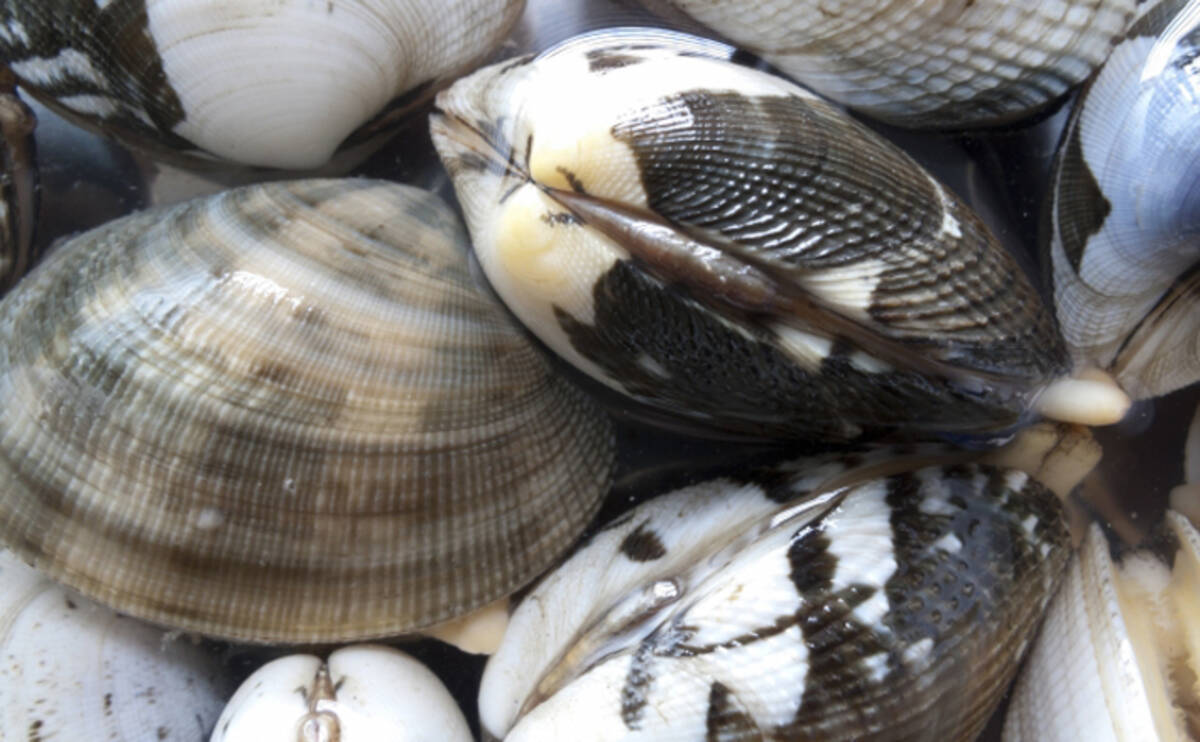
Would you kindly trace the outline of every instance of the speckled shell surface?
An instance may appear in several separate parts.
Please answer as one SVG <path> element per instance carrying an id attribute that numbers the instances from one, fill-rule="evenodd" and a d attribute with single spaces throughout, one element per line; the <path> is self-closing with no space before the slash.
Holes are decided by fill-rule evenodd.
<path id="1" fill-rule="evenodd" d="M 645 503 L 613 522 L 540 583 L 516 610 L 503 644 L 486 667 L 480 695 L 481 721 L 487 733 L 510 742 L 533 740 L 972 740 L 999 701 L 1068 556 L 1067 534 L 1057 498 L 1021 472 L 973 464 L 920 468 L 884 476 L 847 474 L 838 461 L 789 463 L 686 487 Z"/>
<path id="2" fill-rule="evenodd" d="M 411 0 L 87 0 L 7 0 L 0 4 L 0 58 L 15 72 L 22 86 L 72 119 L 96 125 L 127 143 L 157 151 L 226 159 L 248 164 L 296 169 L 320 167 L 347 138 L 381 114 L 389 115 L 422 99 L 495 48 L 520 14 L 524 0 L 452 0 L 434 3 Z"/>
<path id="3" fill-rule="evenodd" d="M 1079 360 L 1108 368 L 1132 397 L 1158 396 L 1200 380 L 1200 149 L 1200 1 L 1169 0 L 1148 5 L 1084 93 L 1068 125 L 1056 163 L 1050 209 L 1050 250 L 1059 323 L 1072 354 Z"/>
<path id="4" fill-rule="evenodd" d="M 458 616 L 513 591 L 542 570 L 575 539 L 606 491 L 614 456 L 611 427 L 587 399 L 550 371 L 543 358 L 468 274 L 465 231 L 444 202 L 416 188 L 366 180 L 315 180 L 248 187 L 128 217 L 73 239 L 0 303 L 0 538 L 55 578 L 133 615 L 208 634 L 260 641 L 325 641 L 399 633 Z"/>
<path id="5" fill-rule="evenodd" d="M 913 2 L 909 0 L 770 0 L 748 3 L 731 0 L 646 0 L 646 5 L 685 14 L 761 56 L 806 85 L 843 104 L 897 125 L 916 127 L 962 128 L 1008 123 L 1038 111 L 1062 97 L 1101 64 L 1133 14 L 1136 0 L 1055 0 L 1051 2 L 996 0 Z"/>
<path id="6" fill-rule="evenodd" d="M 845 440 L 872 429 L 971 432 L 1009 427 L 1019 422 L 1043 384 L 1065 371 L 1066 358 L 1049 313 L 1022 272 L 970 210 L 912 160 L 815 96 L 785 80 L 729 62 L 733 48 L 684 35 L 637 28 L 580 36 L 536 58 L 520 58 L 479 71 L 440 94 L 432 125 L 435 144 L 455 183 L 481 264 L 503 301 L 554 351 L 601 382 L 643 403 L 706 425 L 773 436 L 808 435 Z"/>
<path id="7" fill-rule="evenodd" d="M 466 721 L 454 700 L 437 676 L 414 658 L 398 650 L 379 645 L 354 645 L 336 650 L 324 661 L 312 655 L 291 655 L 271 661 L 252 674 L 233 695 L 217 723 L 210 742 L 406 742 L 471 742 L 472 737 Z"/>
<path id="8" fill-rule="evenodd" d="M 1054 742 L 1085 739 L 1100 742 L 1133 742 L 1137 741 L 1184 742 L 1200 735 L 1200 560 L 1200 531 L 1180 514 L 1168 510 L 1165 523 L 1172 548 L 1169 561 L 1147 553 L 1127 553 L 1121 561 L 1114 560 L 1100 526 L 1093 525 L 1079 554 L 1070 563 L 1062 589 L 1052 602 L 1024 672 L 1015 687 L 1004 730 L 1004 742 Z"/>
<path id="9" fill-rule="evenodd" d="M 27 742 L 72 740 L 205 742 L 233 687 L 213 654 L 186 638 L 167 638 L 161 630 L 110 610 L 63 589 L 21 562 L 5 549 L 0 551 L 0 739 Z"/>

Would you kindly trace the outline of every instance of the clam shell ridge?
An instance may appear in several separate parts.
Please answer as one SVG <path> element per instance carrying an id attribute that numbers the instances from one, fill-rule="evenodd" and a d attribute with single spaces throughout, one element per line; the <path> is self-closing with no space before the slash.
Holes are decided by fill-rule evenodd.
<path id="1" fill-rule="evenodd" d="M 769 61 L 789 75 L 838 102 L 890 123 L 911 127 L 958 128 L 1002 125 L 1032 114 L 1060 99 L 1102 63 L 1134 13 L 1135 0 L 1068 0 L 1035 4 L 1008 0 L 936 0 L 932 2 L 845 0 L 834 4 L 818 0 L 776 0 L 749 5 L 731 0 L 642 0 L 649 5 L 670 5 Z"/>
<path id="2" fill-rule="evenodd" d="M 440 199 L 416 189 L 370 180 L 296 182 L 249 187 L 118 220 L 66 243 L 0 305 L 0 539 L 55 578 L 129 614 L 211 635 L 261 641 L 325 641 L 399 633 L 463 614 L 528 582 L 577 536 L 607 488 L 613 456 L 611 426 L 583 396 L 550 372 L 544 360 L 468 275 L 465 231 Z"/>
<path id="3" fill-rule="evenodd" d="M 389 107 L 400 108 L 422 99 L 496 47 L 520 14 L 524 0 L 452 0 L 436 3 L 407 0 L 244 0 L 217 2 L 210 0 L 50 0 L 35 3 L 7 0 L 0 4 L 0 58 L 15 72 L 22 86 L 71 119 L 95 125 L 134 146 L 201 157 L 217 157 L 253 165 L 298 169 L 319 167 L 354 132 Z"/>
<path id="4" fill-rule="evenodd" d="M 487 733 L 510 742 L 555 739 L 758 740 L 974 739 L 1000 700 L 1068 557 L 1068 538 L 1058 499 L 1022 472 L 979 465 L 922 468 L 884 477 L 863 477 L 834 489 L 822 484 L 833 472 L 827 462 L 819 466 L 790 465 L 692 485 L 650 501 L 612 523 L 545 579 L 517 608 L 503 643 L 486 668 L 480 694 L 481 721 Z"/>
<path id="5" fill-rule="evenodd" d="M 481 264 L 503 301 L 554 351 L 598 380 L 642 402 L 704 424 L 779 436 L 803 434 L 850 439 L 867 427 L 973 431 L 1005 428 L 1020 420 L 1040 386 L 1064 371 L 1067 360 L 1051 316 L 1026 277 L 969 209 L 908 157 L 812 94 L 787 81 L 729 62 L 733 48 L 687 35 L 622 28 L 575 38 L 537 58 L 519 58 L 479 71 L 440 94 L 432 124 L 435 144 L 455 183 Z"/>
<path id="6" fill-rule="evenodd" d="M 1200 380 L 1200 186 L 1200 86 L 1200 2 L 1167 1 L 1147 6 L 1086 89 L 1068 125 L 1056 163 L 1050 208 L 1050 252 L 1059 322 L 1071 352 L 1078 359 L 1108 368 L 1133 397 L 1159 396 Z"/>

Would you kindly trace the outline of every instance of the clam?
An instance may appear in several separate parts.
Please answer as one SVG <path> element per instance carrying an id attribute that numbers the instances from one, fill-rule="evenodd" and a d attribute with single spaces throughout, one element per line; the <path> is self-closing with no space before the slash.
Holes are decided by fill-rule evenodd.
<path id="1" fill-rule="evenodd" d="M 695 484 L 648 501 L 610 523 L 532 591 L 516 609 L 505 638 L 485 669 L 480 694 L 481 722 L 487 734 L 511 742 L 537 740 L 719 740 L 974 739 L 1000 700 L 1069 556 L 1068 534 L 1058 497 L 1020 470 L 973 462 L 919 463 L 890 452 L 790 462 Z"/>
<path id="2" fill-rule="evenodd" d="M 1200 171 L 1200 7 L 1200 3 L 1168 0 L 1146 6 L 1084 93 L 1066 129 L 1055 167 L 1050 214 L 1050 245 L 1058 318 L 1067 344 L 1077 361 L 1105 368 L 1135 398 L 1161 395 L 1200 380 Z"/>
<path id="3" fill-rule="evenodd" d="M 370 180 L 312 180 L 254 186 L 135 214 L 88 232 L 61 246 L 0 303 L 0 540 L 54 578 L 126 613 L 204 634 L 258 641 L 331 641 L 399 633 L 453 618 L 502 597 L 532 579 L 577 537 L 607 489 L 613 458 L 612 426 L 592 403 L 550 370 L 541 354 L 469 275 L 465 230 L 441 199 L 414 188 Z"/>
<path id="4" fill-rule="evenodd" d="M 849 0 L 775 0 L 750 4 L 733 0 L 643 0 L 643 4 L 697 21 L 769 61 L 789 75 L 834 100 L 876 118 L 908 127 L 962 128 L 1005 124 L 1035 114 L 1062 98 L 1102 63 L 1135 11 L 1136 0 L 1063 0 L 1039 4 L 1017 0 L 936 0 L 932 2 Z"/>
<path id="5" fill-rule="evenodd" d="M 1169 510 L 1166 516 L 1169 548 L 1163 556 L 1148 549 L 1125 554 L 1118 562 L 1111 557 L 1109 546 L 1098 524 L 1092 526 L 1081 553 L 1070 563 L 1062 588 L 1053 600 L 1026 668 L 1016 686 L 1004 730 L 1005 741 L 1110 740 L 1115 742 L 1195 740 L 1200 732 L 1200 532 L 1181 515 Z"/>
<path id="6" fill-rule="evenodd" d="M 415 659 L 399 650 L 380 645 L 357 645 L 337 649 L 324 661 L 313 655 L 291 655 L 271 661 L 252 674 L 233 695 L 214 728 L 210 742 L 422 742 L 429 739 L 441 742 L 471 742 L 472 736 L 460 709 L 436 675 Z"/>
<path id="7" fill-rule="evenodd" d="M 36 210 L 36 184 L 37 176 L 33 132 L 36 122 L 33 112 L 16 95 L 11 75 L 0 71 L 0 176 L 0 296 L 30 268 L 36 257 L 33 232 Z"/>
<path id="8" fill-rule="evenodd" d="M 776 77 L 729 62 L 733 48 L 683 34 L 624 28 L 578 37 L 539 56 L 519 58 L 480 70 L 438 95 L 432 126 L 434 140 L 465 211 L 477 256 L 491 284 L 517 317 L 559 355 L 602 383 L 653 409 L 707 426 L 760 436 L 813 436 L 835 441 L 895 429 L 917 434 L 995 435 L 1028 419 L 1042 396 L 1055 415 L 1102 423 L 1121 418 L 1125 400 L 1109 386 L 1081 405 L 1075 392 L 1044 394 L 1069 368 L 1050 313 L 1025 275 L 970 209 L 907 156 L 805 89 Z"/>
<path id="9" fill-rule="evenodd" d="M 217 157 L 246 164 L 295 169 L 320 167 L 342 144 L 362 140 L 489 54 L 500 42 L 523 9 L 523 0 L 453 0 L 437 3 L 402 0 L 138 0 L 111 2 L 88 0 L 6 0 L 0 4 L 0 59 L 14 71 L 22 86 L 58 112 L 75 121 L 99 127 L 132 146 L 198 158 Z"/>
<path id="10" fill-rule="evenodd" d="M 233 686 L 213 654 L 190 640 L 166 637 L 161 630 L 111 611 L 52 583 L 0 548 L 0 642 L 5 660 L 0 665 L 0 739 L 39 741 L 91 739 L 136 742 L 152 739 L 197 742 L 207 739 Z"/>

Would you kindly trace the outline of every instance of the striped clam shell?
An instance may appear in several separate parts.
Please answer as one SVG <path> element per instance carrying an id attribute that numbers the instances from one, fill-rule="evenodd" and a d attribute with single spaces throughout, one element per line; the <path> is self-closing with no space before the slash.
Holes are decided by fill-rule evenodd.
<path id="1" fill-rule="evenodd" d="M 33 233 L 36 216 L 36 192 L 37 174 L 33 131 L 37 122 L 32 111 L 16 95 L 11 75 L 0 71 L 0 176 L 0 296 L 6 291 L 31 267 L 37 257 Z"/>
<path id="2" fill-rule="evenodd" d="M 1135 11 L 1135 0 L 1057 0 L 1037 3 L 1020 0 L 935 0 L 930 2 L 855 0 L 767 0 L 750 4 L 729 0 L 642 0 L 665 13 L 686 15 L 770 62 L 789 75 L 838 102 L 894 124 L 911 127 L 958 128 L 1001 125 L 1035 114 L 1061 98 L 1102 63 Z"/>
<path id="3" fill-rule="evenodd" d="M 33 742 L 88 739 L 133 742 L 158 739 L 179 742 L 205 742 L 234 686 L 211 651 L 186 639 L 166 637 L 162 631 L 93 603 L 47 580 L 4 549 L 0 549 L 0 647 L 5 661 L 0 664 L 0 739 Z"/>
<path id="4" fill-rule="evenodd" d="M 609 525 L 538 585 L 516 609 L 503 643 L 486 668 L 480 694 L 481 721 L 487 734 L 511 742 L 548 739 L 603 740 L 972 740 L 999 702 L 1068 557 L 1068 536 L 1058 498 L 1020 471 L 979 464 L 933 466 L 831 482 L 841 476 L 835 462 L 793 463 L 692 485 L 645 503 Z"/>
<path id="5" fill-rule="evenodd" d="M 1007 428 L 1021 421 L 1041 389 L 1066 370 L 1066 358 L 1051 317 L 1028 280 L 973 213 L 911 159 L 812 94 L 784 80 L 730 63 L 731 48 L 682 34 L 623 28 L 576 38 L 536 58 L 521 58 L 483 69 L 438 95 L 433 138 L 466 213 L 476 252 L 490 282 L 513 312 L 555 352 L 604 384 L 672 415 L 742 433 L 846 439 L 874 430 L 977 432 Z"/>
<path id="6" fill-rule="evenodd" d="M 1050 209 L 1050 252 L 1059 322 L 1071 352 L 1079 360 L 1108 369 L 1132 397 L 1159 396 L 1200 380 L 1200 186 L 1200 10 L 1200 1 L 1166 0 L 1147 6 L 1084 93 L 1068 125 L 1056 163 Z"/>
<path id="7" fill-rule="evenodd" d="M 61 247 L 0 304 L 0 539 L 49 575 L 126 613 L 205 634 L 259 641 L 332 641 L 405 632 L 457 616 L 507 594 L 532 579 L 578 536 L 607 489 L 613 458 L 611 425 L 588 400 L 562 380 L 468 273 L 465 230 L 439 198 L 410 187 L 365 180 L 315 180 L 253 186 L 133 215 L 80 236 Z"/>
<path id="8" fill-rule="evenodd" d="M 394 742 L 471 742 L 472 736 L 461 710 L 436 675 L 413 657 L 390 647 L 375 645 L 354 645 L 335 650 L 325 661 L 311 655 L 291 655 L 271 661 L 253 673 L 233 695 L 215 727 L 210 742 L 383 742 L 388 739 Z"/>
<path id="9" fill-rule="evenodd" d="M 427 100 L 431 93 L 495 48 L 521 13 L 524 0 L 452 0 L 436 3 L 407 0 L 72 0 L 6 0 L 0 4 L 0 59 L 14 71 L 23 87 L 70 119 L 99 127 L 130 145 L 200 158 L 216 157 L 252 165 L 297 169 L 321 166 L 345 140 L 357 141 L 414 104 Z"/>
<path id="10" fill-rule="evenodd" d="M 1146 740 L 1182 742 L 1200 737 L 1200 533 L 1183 515 L 1169 510 L 1166 515 L 1167 549 L 1134 551 L 1115 561 L 1100 526 L 1093 524 L 1080 553 L 1072 560 L 1061 590 L 1052 602 L 1026 667 L 1016 686 L 1004 729 L 1004 742 L 1053 742 L 1085 739 L 1100 742 L 1132 742 Z"/>

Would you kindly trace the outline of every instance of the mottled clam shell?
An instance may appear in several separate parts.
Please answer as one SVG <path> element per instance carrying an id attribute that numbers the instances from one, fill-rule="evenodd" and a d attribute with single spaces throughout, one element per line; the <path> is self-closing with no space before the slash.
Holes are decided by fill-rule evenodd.
<path id="1" fill-rule="evenodd" d="M 6 0 L 0 4 L 0 59 L 14 71 L 23 86 L 47 105 L 75 121 L 92 124 L 130 144 L 156 151 L 225 159 L 247 164 L 296 169 L 320 167 L 346 140 L 356 140 L 377 128 L 378 118 L 393 118 L 487 55 L 498 45 L 522 11 L 524 0 L 450 0 L 434 3 L 406 0 L 117 0 L 109 3 L 92 0 Z"/>
<path id="2" fill-rule="evenodd" d="M 410 187 L 368 180 L 316 180 L 254 186 L 127 217 L 76 238 L 59 249 L 0 305 L 0 539 L 55 578 L 129 614 L 207 634 L 260 641 L 328 641 L 400 633 L 458 616 L 509 593 L 534 577 L 577 537 L 607 489 L 613 457 L 612 428 L 587 399 L 551 372 L 544 359 L 469 275 L 465 230 L 439 198 Z"/>
<path id="3" fill-rule="evenodd" d="M 234 684 L 211 652 L 185 638 L 167 638 L 161 630 L 114 612 L 61 588 L 16 559 L 9 551 L 0 548 L 0 695 L 0 739 L 38 741 L 81 740 L 202 742 L 207 739 Z"/>
<path id="4" fill-rule="evenodd" d="M 1110 555 L 1109 546 L 1099 526 L 1094 524 L 1081 551 L 1071 563 L 1061 589 L 1052 602 L 1025 670 L 1017 682 L 1004 729 L 1004 742 L 1053 742 L 1084 739 L 1099 742 L 1182 742 L 1200 737 L 1200 576 L 1200 532 L 1180 514 L 1167 511 L 1167 528 L 1177 549 L 1169 562 L 1148 552 L 1128 553 L 1118 565 Z"/>
<path id="5" fill-rule="evenodd" d="M 1058 318 L 1070 350 L 1077 360 L 1108 368 L 1134 398 L 1158 396 L 1200 380 L 1200 186 L 1200 84 L 1200 1 L 1167 0 L 1146 8 L 1086 90 L 1069 123 L 1055 167 L 1050 215 L 1050 245 Z"/>
<path id="6" fill-rule="evenodd" d="M 312 655 L 293 655 L 273 660 L 252 674 L 233 695 L 215 727 L 210 742 L 296 742 L 302 740 L 337 742 L 471 742 L 472 736 L 462 712 L 436 675 L 412 657 L 388 646 L 358 645 L 337 649 L 324 661 Z"/>
<path id="7" fill-rule="evenodd" d="M 1058 100 L 1102 63 L 1135 11 L 1136 0 L 1058 0 L 1038 3 L 1019 0 L 936 0 L 931 2 L 856 0 L 766 0 L 750 4 L 733 0 L 642 0 L 646 5 L 692 18 L 765 59 L 789 75 L 838 102 L 894 124 L 911 127 L 958 128 L 1001 125 L 1032 115 Z"/>
<path id="8" fill-rule="evenodd" d="M 924 433 L 993 431 L 1019 422 L 1042 387 L 1065 370 L 1065 356 L 1050 315 L 1026 277 L 971 211 L 911 159 L 814 95 L 777 77 L 730 63 L 733 48 L 681 34 L 622 28 L 578 37 L 536 58 L 520 58 L 479 71 L 438 95 L 433 136 L 466 213 L 477 255 L 492 285 L 517 316 L 555 352 L 599 381 L 645 404 L 705 425 L 762 435 L 851 438 L 871 430 L 903 428 Z"/>
<path id="9" fill-rule="evenodd" d="M 799 463 L 693 485 L 647 502 L 610 524 L 528 595 L 515 612 L 503 643 L 486 667 L 480 694 L 481 723 L 488 734 L 506 740 L 842 740 L 974 740 L 1002 695 L 1068 557 L 1067 533 L 1057 497 L 1018 471 L 968 463 L 850 479 L 830 461 L 810 467 Z"/>
<path id="10" fill-rule="evenodd" d="M 0 296 L 29 270 L 37 257 L 33 233 L 36 220 L 36 192 L 37 174 L 33 133 L 36 123 L 33 112 L 15 95 L 11 75 L 0 71 L 0 172 Z"/>

